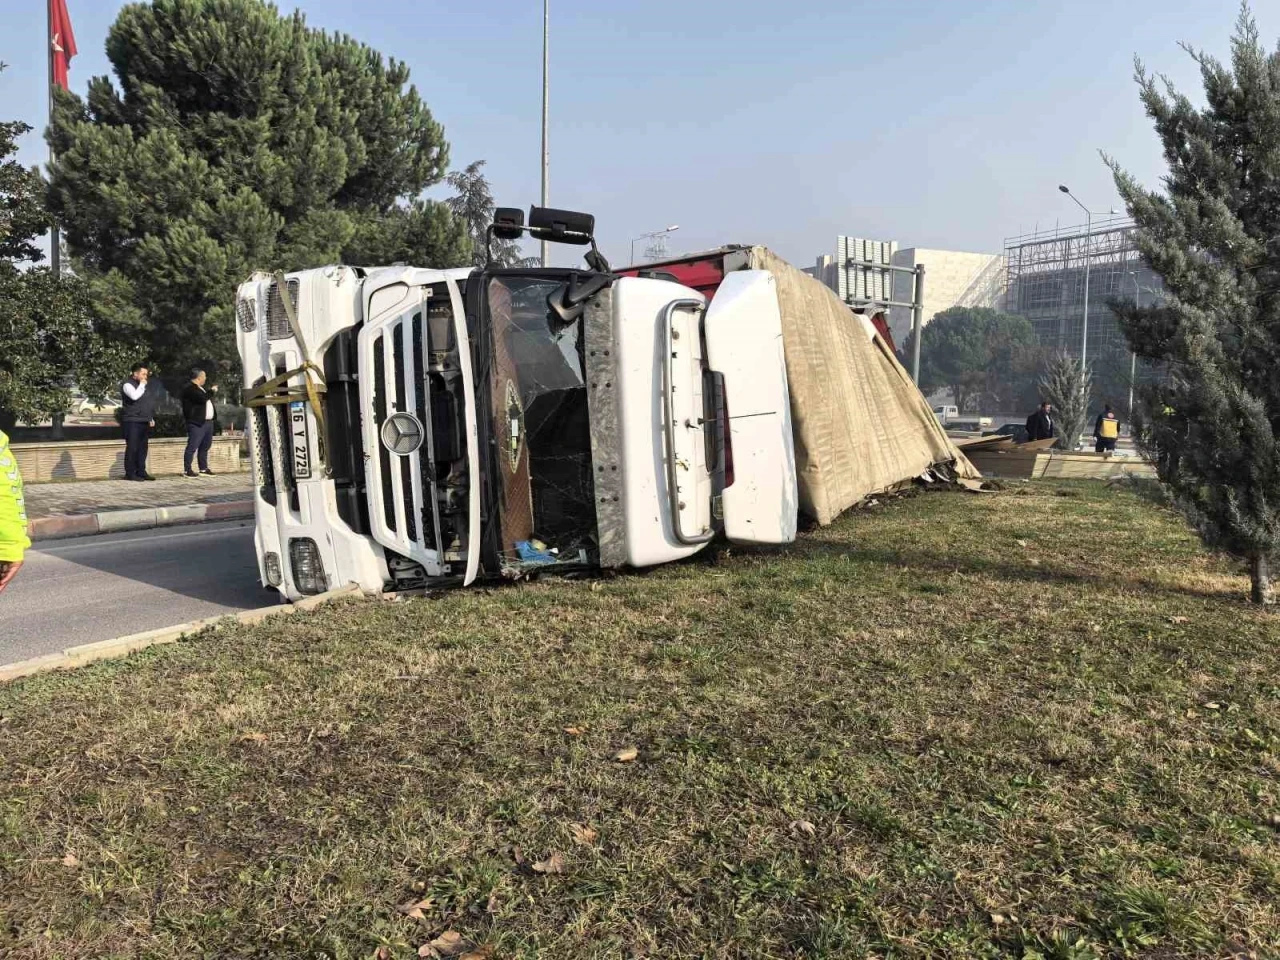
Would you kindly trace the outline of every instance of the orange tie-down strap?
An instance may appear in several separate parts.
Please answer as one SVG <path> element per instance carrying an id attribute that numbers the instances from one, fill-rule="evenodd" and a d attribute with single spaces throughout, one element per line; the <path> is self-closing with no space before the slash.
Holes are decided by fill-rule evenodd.
<path id="1" fill-rule="evenodd" d="M 289 296 L 287 284 L 282 272 L 275 272 L 274 279 L 293 334 L 303 358 L 302 364 L 243 392 L 244 406 L 252 408 L 306 401 L 310 407 L 317 423 L 319 456 L 323 469 L 328 473 L 327 446 L 327 427 L 320 395 L 327 391 L 323 370 L 312 361 L 296 315 L 296 309 Z M 291 379 L 300 375 L 303 379 L 300 385 L 289 383 Z"/>

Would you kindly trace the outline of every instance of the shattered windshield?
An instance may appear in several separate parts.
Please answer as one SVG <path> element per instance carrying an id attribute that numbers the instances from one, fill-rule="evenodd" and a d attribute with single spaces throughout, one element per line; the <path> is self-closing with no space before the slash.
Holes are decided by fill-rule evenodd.
<path id="1" fill-rule="evenodd" d="M 581 550 L 591 550 L 595 529 L 587 392 L 584 373 L 583 322 L 579 319 L 565 325 L 548 306 L 547 299 L 560 285 L 560 279 L 544 277 L 498 276 L 489 281 L 488 301 L 493 339 L 493 403 L 495 436 L 499 438 L 501 552 L 504 560 L 519 561 L 538 555 L 545 561 L 575 562 Z"/>

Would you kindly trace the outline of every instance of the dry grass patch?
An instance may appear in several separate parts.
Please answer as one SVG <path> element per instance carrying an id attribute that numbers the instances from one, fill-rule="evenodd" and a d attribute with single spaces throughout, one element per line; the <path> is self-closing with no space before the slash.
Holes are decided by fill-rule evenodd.
<path id="1" fill-rule="evenodd" d="M 1202 551 L 1175 518 L 1121 490 L 1048 483 L 987 497 L 930 494 L 859 512 L 781 552 L 741 552 L 598 583 L 545 582 L 396 604 L 354 604 L 203 638 L 75 672 L 0 687 L 0 954 L 22 957 L 318 956 L 340 958 L 448 956 L 536 957 L 1197 956 L 1280 949 L 1280 677 L 1276 618 L 1248 608 L 1240 574 Z"/>

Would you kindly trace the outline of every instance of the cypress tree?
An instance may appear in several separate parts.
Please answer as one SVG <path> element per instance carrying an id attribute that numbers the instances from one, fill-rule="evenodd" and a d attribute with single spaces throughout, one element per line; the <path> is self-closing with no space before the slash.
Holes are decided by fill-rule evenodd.
<path id="1" fill-rule="evenodd" d="M 470 259 L 465 230 L 442 204 L 418 199 L 423 190 L 441 180 L 449 162 L 442 128 L 409 82 L 409 69 L 345 35 L 332 35 L 308 27 L 301 12 L 286 16 L 262 0 L 156 0 L 124 6 L 109 32 L 105 48 L 115 76 L 93 78 L 86 99 L 60 91 L 48 137 L 57 154 L 51 177 L 51 206 L 78 265 L 104 297 L 120 303 L 122 323 L 138 327 L 151 340 L 154 359 L 174 370 L 195 360 L 234 370 L 234 292 L 236 284 L 257 269 L 300 269 L 334 262 L 371 263 L 391 258 L 429 266 L 454 266 Z"/>
<path id="2" fill-rule="evenodd" d="M 1065 451 L 1075 451 L 1078 445 L 1080 437 L 1087 427 L 1092 381 L 1091 371 L 1082 365 L 1079 360 L 1064 352 L 1059 352 L 1050 359 L 1040 382 L 1042 396 L 1055 408 L 1058 431 L 1058 437 L 1055 447 Z"/>
<path id="3" fill-rule="evenodd" d="M 1163 192 L 1147 191 L 1109 159 L 1117 187 L 1137 225 L 1137 243 L 1143 257 L 1162 278 L 1167 296 L 1162 306 L 1138 309 L 1131 303 L 1118 310 L 1122 328 L 1137 355 L 1155 362 L 1165 375 L 1139 388 L 1143 406 L 1136 420 L 1140 445 L 1155 459 L 1161 480 L 1208 544 L 1243 559 L 1249 565 L 1254 602 L 1275 603 L 1270 570 L 1280 550 L 1280 54 L 1265 51 L 1248 7 L 1242 7 L 1228 65 L 1196 49 L 1185 48 L 1200 68 L 1206 103 L 1201 107 L 1135 64 L 1141 99 L 1161 141 L 1168 166 Z"/>

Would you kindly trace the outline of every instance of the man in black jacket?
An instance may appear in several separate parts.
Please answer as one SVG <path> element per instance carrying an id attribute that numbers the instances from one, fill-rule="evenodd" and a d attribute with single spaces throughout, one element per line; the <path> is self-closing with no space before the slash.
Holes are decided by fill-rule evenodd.
<path id="1" fill-rule="evenodd" d="M 1050 439 L 1057 436 L 1057 428 L 1052 416 L 1051 404 L 1045 400 L 1040 406 L 1026 421 L 1026 428 L 1028 436 L 1028 441 Z"/>
<path id="2" fill-rule="evenodd" d="M 146 464 L 149 442 L 149 430 L 153 426 L 158 389 L 149 384 L 149 370 L 145 364 L 139 363 L 132 368 L 130 378 L 123 382 L 121 391 L 122 409 L 121 419 L 125 442 L 125 457 L 124 461 L 125 479 L 133 481 L 148 481 L 157 479 L 146 471 Z"/>
<path id="3" fill-rule="evenodd" d="M 193 367 L 190 381 L 184 388 L 181 395 L 182 408 L 189 438 L 184 453 L 184 477 L 196 477 L 201 474 L 213 476 L 208 464 L 208 453 L 211 445 L 216 418 L 212 395 L 218 390 L 216 386 L 205 388 L 207 377 L 205 370 Z M 192 469 L 193 459 L 198 454 L 199 474 Z"/>

